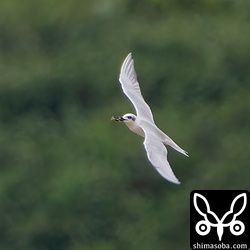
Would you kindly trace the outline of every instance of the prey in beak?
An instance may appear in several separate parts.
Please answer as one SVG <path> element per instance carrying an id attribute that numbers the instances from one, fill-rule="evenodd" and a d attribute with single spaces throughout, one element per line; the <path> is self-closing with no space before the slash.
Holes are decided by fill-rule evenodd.
<path id="1" fill-rule="evenodd" d="M 112 116 L 111 119 L 112 122 L 113 120 L 116 121 L 121 122 L 125 120 L 122 116 L 118 116 L 116 117 Z"/>

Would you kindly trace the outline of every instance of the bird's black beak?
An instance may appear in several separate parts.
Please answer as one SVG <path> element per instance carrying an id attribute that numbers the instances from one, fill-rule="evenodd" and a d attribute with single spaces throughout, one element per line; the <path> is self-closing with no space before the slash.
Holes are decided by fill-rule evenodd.
<path id="1" fill-rule="evenodd" d="M 121 116 L 117 116 L 117 117 L 112 116 L 111 118 L 111 122 L 112 120 L 116 121 L 121 122 L 125 120 L 127 119 L 125 119 Z"/>

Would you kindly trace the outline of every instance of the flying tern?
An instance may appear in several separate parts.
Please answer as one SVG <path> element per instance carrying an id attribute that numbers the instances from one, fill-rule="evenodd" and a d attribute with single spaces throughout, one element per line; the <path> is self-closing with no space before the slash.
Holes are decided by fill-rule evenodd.
<path id="1" fill-rule="evenodd" d="M 111 119 L 120 122 L 124 122 L 131 131 L 145 138 L 143 143 L 149 160 L 154 167 L 159 173 L 162 177 L 171 182 L 176 184 L 180 184 L 179 180 L 178 180 L 173 172 L 167 159 L 167 149 L 164 145 L 169 146 L 188 157 L 188 153 L 179 146 L 168 136 L 157 127 L 154 121 L 153 115 L 150 108 L 142 96 L 134 66 L 134 62 L 132 57 L 132 53 L 129 53 L 125 59 L 122 65 L 119 78 L 121 85 L 123 91 L 133 104 L 136 111 L 137 115 L 130 113 L 124 114 L 123 116 L 111 117 Z"/>

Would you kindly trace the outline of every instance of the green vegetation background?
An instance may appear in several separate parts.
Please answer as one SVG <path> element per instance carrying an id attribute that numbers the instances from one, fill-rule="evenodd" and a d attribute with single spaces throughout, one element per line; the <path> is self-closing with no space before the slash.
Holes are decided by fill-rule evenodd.
<path id="1" fill-rule="evenodd" d="M 176 250 L 189 249 L 189 193 L 195 189 L 250 189 L 250 132 L 250 86 L 250 31 L 250 1 L 210 0 L 161 0 L 122 1 L 110 0 L 76 0 L 66 1 L 52 0 L 38 1 L 34 0 L 12 1 L 2 0 L 0 6 L 0 250 L 111 250 L 115 249 Z M 190 157 L 186 158 L 169 148 L 169 159 L 174 171 L 183 184 L 174 185 L 161 178 L 147 160 L 141 138 L 131 133 L 124 125 L 110 122 L 110 116 L 135 111 L 120 89 L 118 78 L 121 63 L 130 51 L 132 51 L 143 94 L 153 111 L 157 124 L 180 145 L 189 152 Z"/>

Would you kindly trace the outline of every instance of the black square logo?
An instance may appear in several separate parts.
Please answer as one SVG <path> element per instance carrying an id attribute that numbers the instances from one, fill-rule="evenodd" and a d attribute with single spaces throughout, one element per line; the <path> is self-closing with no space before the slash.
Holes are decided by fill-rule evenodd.
<path id="1" fill-rule="evenodd" d="M 190 243 L 191 249 L 249 249 L 250 245 L 250 193 L 245 190 L 193 190 L 190 195 Z"/>

